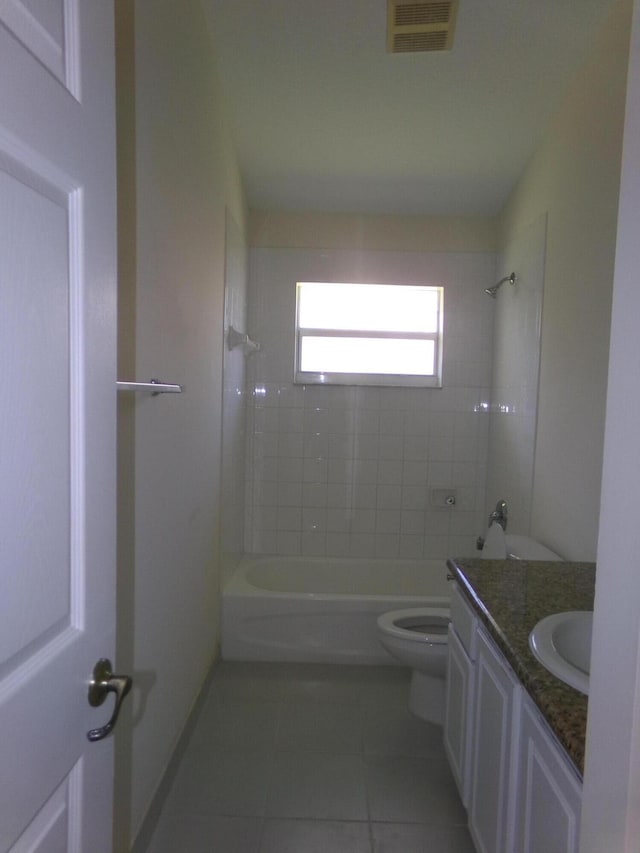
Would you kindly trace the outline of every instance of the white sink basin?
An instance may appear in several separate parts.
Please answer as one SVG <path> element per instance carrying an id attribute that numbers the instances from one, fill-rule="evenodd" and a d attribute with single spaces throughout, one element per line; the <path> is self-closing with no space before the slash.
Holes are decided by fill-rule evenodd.
<path id="1" fill-rule="evenodd" d="M 593 613 L 589 611 L 571 611 L 553 614 L 539 621 L 529 635 L 529 645 L 536 659 L 550 672 L 565 683 L 588 695 L 589 689 L 592 625 Z"/>

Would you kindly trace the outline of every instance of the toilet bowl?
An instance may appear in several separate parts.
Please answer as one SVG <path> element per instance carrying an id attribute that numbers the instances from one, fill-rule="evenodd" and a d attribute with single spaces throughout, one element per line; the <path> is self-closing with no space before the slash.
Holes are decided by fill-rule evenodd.
<path id="1" fill-rule="evenodd" d="M 441 725 L 444 721 L 445 707 L 445 685 L 448 649 L 448 626 L 450 619 L 450 609 L 425 607 L 392 611 L 383 614 L 377 619 L 378 638 L 388 653 L 401 663 L 413 669 L 409 700 L 409 710 L 423 720 Z M 525 536 L 512 535 L 504 536 L 504 531 L 500 527 L 501 541 L 497 543 L 495 552 L 490 555 L 492 559 L 527 560 L 563 560 L 560 556 L 535 540 Z"/>
<path id="2" fill-rule="evenodd" d="M 447 661 L 447 636 L 450 613 L 449 608 L 432 608 L 427 607 L 392 611 L 382 614 L 377 621 L 379 640 L 390 655 L 413 670 L 409 700 L 409 710 L 423 720 L 442 725 L 444 718 L 445 696 L 445 680 Z"/>

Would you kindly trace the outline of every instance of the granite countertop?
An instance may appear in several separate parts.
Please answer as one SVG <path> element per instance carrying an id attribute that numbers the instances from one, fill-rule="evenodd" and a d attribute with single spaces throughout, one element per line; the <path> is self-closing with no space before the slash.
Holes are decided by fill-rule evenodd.
<path id="1" fill-rule="evenodd" d="M 538 707 L 581 774 L 583 774 L 588 697 L 559 680 L 538 663 L 529 648 L 528 639 L 530 631 L 540 619 L 553 613 L 571 610 L 593 610 L 596 565 L 592 563 L 498 560 L 462 558 L 448 560 L 448 565 L 482 622 L 505 656 L 529 694 Z"/>

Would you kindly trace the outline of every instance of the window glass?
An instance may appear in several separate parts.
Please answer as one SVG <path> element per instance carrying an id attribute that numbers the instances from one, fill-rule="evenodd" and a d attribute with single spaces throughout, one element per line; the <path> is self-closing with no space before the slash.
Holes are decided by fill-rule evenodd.
<path id="1" fill-rule="evenodd" d="M 442 288 L 429 286 L 341 283 L 302 282 L 297 285 L 296 343 L 295 381 L 305 383 L 407 385 L 440 386 L 442 355 Z"/>

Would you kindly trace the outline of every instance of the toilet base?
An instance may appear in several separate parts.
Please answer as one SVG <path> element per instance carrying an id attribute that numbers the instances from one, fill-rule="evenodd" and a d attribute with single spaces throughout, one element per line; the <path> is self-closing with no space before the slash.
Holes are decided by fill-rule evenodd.
<path id="1" fill-rule="evenodd" d="M 429 675 L 414 669 L 412 673 L 408 706 L 411 713 L 424 721 L 443 726 L 445 714 L 445 679 Z"/>

